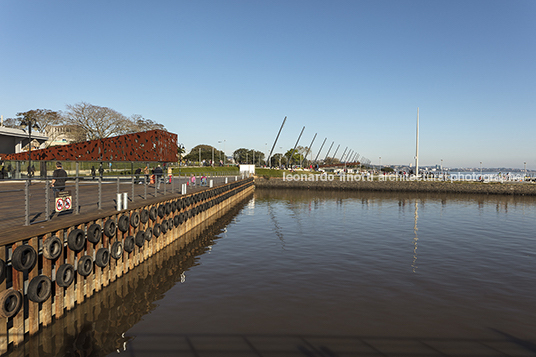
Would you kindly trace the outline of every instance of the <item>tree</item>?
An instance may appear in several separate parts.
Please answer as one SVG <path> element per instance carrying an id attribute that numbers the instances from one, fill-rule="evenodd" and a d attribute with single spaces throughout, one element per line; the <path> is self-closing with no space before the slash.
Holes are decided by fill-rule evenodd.
<path id="1" fill-rule="evenodd" d="M 97 106 L 85 102 L 81 102 L 73 105 L 67 105 L 67 111 L 65 114 L 65 119 L 67 123 L 80 127 L 85 136 L 84 140 L 94 140 L 129 133 L 132 127 L 132 122 L 122 114 L 110 108 Z"/>
<path id="2" fill-rule="evenodd" d="M 190 153 L 184 156 L 184 159 L 194 162 L 198 162 L 200 158 L 207 163 L 211 162 L 213 157 L 214 152 L 214 161 L 218 160 L 223 153 L 212 146 L 208 145 L 201 144 L 194 147 L 190 152 Z M 201 153 L 201 158 L 200 156 Z"/>
<path id="3" fill-rule="evenodd" d="M 130 117 L 130 121 L 132 122 L 131 133 L 153 130 L 157 130 L 155 129 L 167 131 L 163 124 L 161 124 L 157 123 L 150 119 L 145 118 L 141 115 L 137 114 L 135 114 Z"/>
<path id="4" fill-rule="evenodd" d="M 58 132 L 51 129 L 57 126 L 63 125 L 65 122 L 60 112 L 53 111 L 48 109 L 36 109 L 17 113 L 17 118 L 11 119 L 19 125 L 14 125 L 11 127 L 21 127 L 26 130 L 28 123 L 32 123 L 32 127 L 35 124 L 34 128 L 39 132 L 44 133 L 49 137 L 47 147 L 51 144 L 58 135 Z"/>
<path id="5" fill-rule="evenodd" d="M 257 151 L 253 149 L 240 148 L 233 152 L 233 157 L 236 163 L 247 164 L 255 164 L 262 165 L 264 162 L 264 153 Z"/>

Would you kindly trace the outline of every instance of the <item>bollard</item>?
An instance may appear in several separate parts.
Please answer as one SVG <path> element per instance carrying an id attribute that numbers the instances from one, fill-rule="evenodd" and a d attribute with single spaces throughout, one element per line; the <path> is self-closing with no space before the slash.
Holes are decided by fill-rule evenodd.
<path id="1" fill-rule="evenodd" d="M 128 195 L 125 191 L 123 194 L 123 209 L 126 210 L 128 209 Z"/>
<path id="2" fill-rule="evenodd" d="M 187 192 L 187 186 L 186 184 L 182 184 L 181 194 L 185 195 Z"/>
<path id="3" fill-rule="evenodd" d="M 229 183 L 228 182 L 228 177 L 225 177 L 225 184 Z"/>
<path id="4" fill-rule="evenodd" d="M 122 209 L 121 205 L 122 201 L 122 195 L 121 193 L 117 193 L 117 197 L 116 201 L 117 205 L 117 211 L 121 211 Z"/>
<path id="5" fill-rule="evenodd" d="M 210 180 L 209 183 L 209 187 L 212 188 L 213 186 L 213 180 Z"/>

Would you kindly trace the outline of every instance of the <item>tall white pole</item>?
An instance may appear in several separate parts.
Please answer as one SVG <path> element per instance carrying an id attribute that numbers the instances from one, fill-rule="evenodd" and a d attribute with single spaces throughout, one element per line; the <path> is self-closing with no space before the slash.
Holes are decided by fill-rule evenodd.
<path id="1" fill-rule="evenodd" d="M 419 108 L 418 106 L 417 117 L 416 136 L 416 150 L 415 163 L 416 175 L 420 174 L 419 173 L 419 160 L 418 162 L 419 154 Z"/>

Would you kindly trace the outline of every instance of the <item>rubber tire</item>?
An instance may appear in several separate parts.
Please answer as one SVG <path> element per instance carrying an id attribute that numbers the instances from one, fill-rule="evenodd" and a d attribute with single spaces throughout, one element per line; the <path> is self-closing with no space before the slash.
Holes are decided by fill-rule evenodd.
<path id="1" fill-rule="evenodd" d="M 95 264 L 100 267 L 103 268 L 107 266 L 109 262 L 110 258 L 110 252 L 108 248 L 101 248 L 97 250 L 95 258 Z"/>
<path id="2" fill-rule="evenodd" d="M 130 219 L 130 225 L 135 228 L 139 226 L 140 222 L 140 214 L 136 211 L 135 211 L 131 214 Z"/>
<path id="3" fill-rule="evenodd" d="M 19 291 L 12 289 L 7 289 L 0 294 L 0 316 L 7 318 L 15 316 L 20 310 L 22 306 L 23 296 Z"/>
<path id="4" fill-rule="evenodd" d="M 140 213 L 140 222 L 144 224 L 148 222 L 149 218 L 149 213 L 147 209 L 142 209 Z"/>
<path id="5" fill-rule="evenodd" d="M 36 303 L 40 303 L 46 301 L 50 297 L 52 289 L 52 282 L 50 278 L 44 275 L 40 275 L 33 278 L 30 282 L 28 286 L 27 293 L 28 299 Z"/>
<path id="6" fill-rule="evenodd" d="M 177 210 L 177 201 L 172 201 L 171 204 L 171 208 L 173 213 L 175 213 Z"/>
<path id="7" fill-rule="evenodd" d="M 167 220 L 163 220 L 160 225 L 160 229 L 162 233 L 162 234 L 166 234 L 168 230 L 168 222 Z"/>
<path id="8" fill-rule="evenodd" d="M 111 238 L 115 236 L 117 228 L 115 221 L 112 219 L 110 219 L 106 221 L 104 225 L 104 233 L 107 237 Z"/>
<path id="9" fill-rule="evenodd" d="M 19 271 L 30 271 L 35 265 L 37 261 L 37 254 L 33 247 L 28 245 L 23 245 L 16 248 L 13 253 L 11 261 L 13 268 Z"/>
<path id="10" fill-rule="evenodd" d="M 102 236 L 102 228 L 99 224 L 95 223 L 93 223 L 88 227 L 87 232 L 87 237 L 88 241 L 94 244 L 98 243 L 101 240 Z"/>
<path id="11" fill-rule="evenodd" d="M 124 233 L 128 231 L 130 220 L 128 215 L 123 215 L 119 218 L 117 226 L 119 230 Z"/>
<path id="12" fill-rule="evenodd" d="M 149 213 L 149 217 L 153 222 L 156 221 L 158 213 L 157 215 L 157 208 L 153 206 L 153 207 L 150 208 Z"/>
<path id="13" fill-rule="evenodd" d="M 178 227 L 180 224 L 180 219 L 179 215 L 175 215 L 173 219 L 174 225 L 174 227 Z"/>
<path id="14" fill-rule="evenodd" d="M 159 205 L 157 210 L 158 212 L 158 216 L 161 218 L 163 218 L 165 214 L 165 205 L 161 204 L 162 205 Z"/>
<path id="15" fill-rule="evenodd" d="M 75 275 L 75 271 L 73 266 L 70 264 L 62 264 L 58 269 L 56 273 L 56 284 L 61 287 L 65 288 L 70 286 L 74 280 Z"/>
<path id="16" fill-rule="evenodd" d="M 134 249 L 135 243 L 134 237 L 133 236 L 129 236 L 125 238 L 124 243 L 124 249 L 127 253 L 131 253 Z"/>
<path id="17" fill-rule="evenodd" d="M 78 273 L 82 276 L 87 276 L 91 274 L 93 270 L 93 260 L 91 256 L 87 255 L 81 257 L 77 264 L 77 269 Z"/>
<path id="18" fill-rule="evenodd" d="M 56 236 L 51 236 L 46 239 L 43 243 L 43 249 L 42 251 L 43 255 L 46 259 L 53 260 L 57 259 L 61 254 L 63 250 L 63 244 L 61 240 Z"/>
<path id="19" fill-rule="evenodd" d="M 159 237 L 161 233 L 161 225 L 158 223 L 156 223 L 153 227 L 153 234 L 155 237 Z"/>
<path id="20" fill-rule="evenodd" d="M 68 244 L 69 249 L 74 250 L 72 251 L 78 252 L 82 250 L 84 248 L 85 244 L 85 234 L 83 230 L 81 229 L 74 229 L 69 233 L 67 242 Z"/>
<path id="21" fill-rule="evenodd" d="M 143 231 L 138 231 L 136 234 L 135 239 L 135 243 L 139 248 L 143 247 L 145 240 L 145 232 Z"/>
<path id="22" fill-rule="evenodd" d="M 153 229 L 150 227 L 148 227 L 144 234 L 145 238 L 146 241 L 150 241 L 152 239 L 153 235 Z"/>
<path id="23" fill-rule="evenodd" d="M 165 204 L 165 211 L 166 215 L 169 215 L 170 214 L 172 210 L 171 204 L 172 203 L 168 202 L 166 203 Z"/>
<path id="24" fill-rule="evenodd" d="M 121 258 L 123 251 L 123 245 L 120 241 L 116 241 L 112 244 L 110 254 L 112 258 L 116 259 L 116 260 Z"/>
<path id="25" fill-rule="evenodd" d="M 168 230 L 172 230 L 174 227 L 174 218 L 172 217 L 168 219 Z"/>

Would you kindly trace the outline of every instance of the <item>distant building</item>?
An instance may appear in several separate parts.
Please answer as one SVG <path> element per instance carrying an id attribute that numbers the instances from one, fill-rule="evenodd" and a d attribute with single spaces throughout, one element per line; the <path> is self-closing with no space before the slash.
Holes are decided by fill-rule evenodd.
<path id="1" fill-rule="evenodd" d="M 25 151 L 29 150 L 29 135 L 26 131 L 19 129 L 15 128 L 11 128 L 0 126 L 0 153 L 7 154 L 19 153 Z M 45 143 L 48 139 L 48 137 L 38 132 L 32 132 L 31 136 L 32 142 L 32 149 L 36 149 L 43 148 Z"/>
<path id="2" fill-rule="evenodd" d="M 56 126 L 48 126 L 45 130 L 46 134 L 49 138 L 45 144 L 45 147 L 60 145 L 65 145 L 77 142 L 80 136 L 81 130 L 79 126 L 73 125 L 60 125 Z"/>

